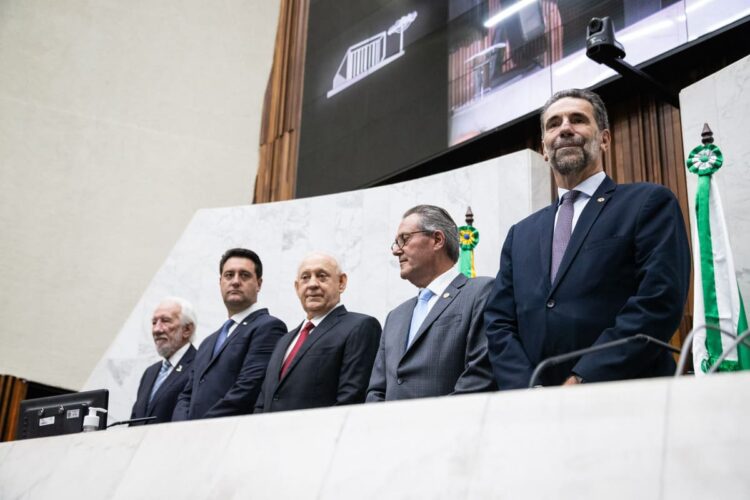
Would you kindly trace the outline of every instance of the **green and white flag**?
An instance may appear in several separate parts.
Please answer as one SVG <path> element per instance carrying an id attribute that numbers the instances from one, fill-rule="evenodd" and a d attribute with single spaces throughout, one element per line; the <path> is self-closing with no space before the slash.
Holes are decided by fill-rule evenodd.
<path id="1" fill-rule="evenodd" d="M 694 327 L 697 331 L 693 339 L 693 359 L 696 374 L 706 374 L 732 341 L 732 337 L 722 334 L 719 329 L 734 335 L 744 332 L 748 327 L 742 299 L 737 283 L 734 264 L 718 186 L 712 180 L 712 176 L 722 165 L 723 157 L 719 148 L 709 139 L 691 151 L 686 162 L 689 170 L 699 176 L 695 205 L 697 222 L 693 231 L 694 291 Z M 741 343 L 721 364 L 718 371 L 750 370 L 750 349 Z"/>

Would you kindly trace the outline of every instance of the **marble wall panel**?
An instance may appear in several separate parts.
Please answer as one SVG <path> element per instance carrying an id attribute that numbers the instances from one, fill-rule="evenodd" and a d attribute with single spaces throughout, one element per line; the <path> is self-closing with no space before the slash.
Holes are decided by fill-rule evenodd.
<path id="1" fill-rule="evenodd" d="M 680 96 L 684 151 L 686 157 L 693 148 L 701 143 L 701 133 L 704 123 L 708 123 L 714 134 L 715 144 L 721 148 L 725 163 L 713 177 L 720 189 L 735 265 L 738 282 L 744 298 L 750 297 L 750 195 L 750 142 L 748 138 L 747 114 L 750 107 L 750 60 L 749 56 L 682 90 Z M 695 210 L 694 203 L 698 176 L 687 171 L 690 205 L 691 225 L 695 231 Z"/>
<path id="2" fill-rule="evenodd" d="M 128 418 L 143 369 L 157 360 L 150 334 L 150 315 L 162 297 L 174 295 L 183 296 L 195 305 L 198 318 L 196 344 L 219 327 L 227 318 L 218 287 L 218 260 L 227 248 L 242 246 L 257 250 L 264 264 L 263 283 L 258 300 L 292 329 L 303 320 L 303 312 L 292 288 L 298 263 L 310 251 L 324 251 L 337 255 L 350 280 L 342 299 L 348 309 L 373 315 L 382 323 L 390 310 L 418 291 L 400 277 L 397 261 L 389 251 L 403 212 L 416 204 L 427 203 L 443 206 L 461 226 L 467 207 L 471 206 L 481 235 L 475 258 L 478 274 L 493 276 L 497 273 L 501 246 L 511 225 L 549 203 L 550 177 L 548 167 L 539 154 L 523 151 L 475 165 L 404 183 L 331 195 L 267 204 L 199 210 L 195 215 L 168 257 L 151 282 L 109 349 L 92 373 L 85 387 L 108 388 L 110 392 L 110 421 Z"/>
<path id="3" fill-rule="evenodd" d="M 668 384 L 663 379 L 634 383 L 597 384 L 573 388 L 550 388 L 542 390 L 507 392 L 504 398 L 491 398 L 485 415 L 483 431 L 478 444 L 477 469 L 467 498 L 623 498 L 658 499 L 659 495 L 665 412 L 667 407 Z"/>
<path id="4" fill-rule="evenodd" d="M 750 409 L 749 372 L 704 377 L 667 378 L 427 399 L 155 425 L 0 444 L 0 496 L 3 500 L 63 498 L 165 499 L 244 498 L 265 499 L 439 498 L 454 499 L 537 499 L 541 498 L 620 499 L 750 498 L 745 455 L 750 443 L 746 422 Z"/>

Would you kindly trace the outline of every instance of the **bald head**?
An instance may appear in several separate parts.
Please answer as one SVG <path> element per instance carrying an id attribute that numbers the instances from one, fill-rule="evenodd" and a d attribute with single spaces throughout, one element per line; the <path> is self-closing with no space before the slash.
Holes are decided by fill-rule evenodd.
<path id="1" fill-rule="evenodd" d="M 308 319 L 326 314 L 339 303 L 341 294 L 346 289 L 347 277 L 342 271 L 336 259 L 328 254 L 318 252 L 307 255 L 299 265 L 294 285 L 302 306 L 306 313 Z"/>

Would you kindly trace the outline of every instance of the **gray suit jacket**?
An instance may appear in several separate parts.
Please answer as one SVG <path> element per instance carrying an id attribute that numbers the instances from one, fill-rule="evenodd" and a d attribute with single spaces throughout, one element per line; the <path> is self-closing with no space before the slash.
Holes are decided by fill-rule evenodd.
<path id="1" fill-rule="evenodd" d="M 406 301 L 390 312 L 386 319 L 369 385 L 366 402 L 405 399 L 487 391 L 496 389 L 488 357 L 486 339 L 483 329 L 483 308 L 494 281 L 487 277 L 467 278 L 460 274 L 450 284 L 430 311 L 408 349 L 406 345 L 412 313 L 416 303 L 416 297 Z"/>

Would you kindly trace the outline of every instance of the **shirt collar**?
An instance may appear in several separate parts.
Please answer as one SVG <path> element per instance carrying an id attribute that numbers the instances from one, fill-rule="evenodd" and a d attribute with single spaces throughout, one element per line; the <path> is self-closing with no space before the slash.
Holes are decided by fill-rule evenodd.
<path id="1" fill-rule="evenodd" d="M 448 286 L 459 274 L 455 267 L 451 267 L 445 272 L 437 277 L 429 284 L 425 288 L 429 289 L 436 296 L 441 295 Z"/>
<path id="2" fill-rule="evenodd" d="M 577 185 L 573 189 L 585 194 L 588 198 L 592 197 L 607 175 L 603 172 L 598 172 L 592 175 Z M 570 190 L 558 187 L 557 189 L 558 193 L 558 200 L 561 200 L 564 194 Z"/>
<path id="3" fill-rule="evenodd" d="M 235 324 L 238 325 L 248 316 L 257 310 L 262 309 L 258 302 L 256 302 L 250 306 L 250 307 L 229 317 L 234 320 Z"/>
<path id="4" fill-rule="evenodd" d="M 192 343 L 188 342 L 179 349 L 171 356 L 167 360 L 172 367 L 177 367 L 182 358 L 191 345 Z"/>
<path id="5" fill-rule="evenodd" d="M 312 322 L 315 327 L 316 327 L 332 312 L 337 308 L 343 305 L 340 301 L 334 307 L 324 314 L 314 317 L 308 320 L 306 316 L 302 323 L 304 326 L 308 321 Z"/>

